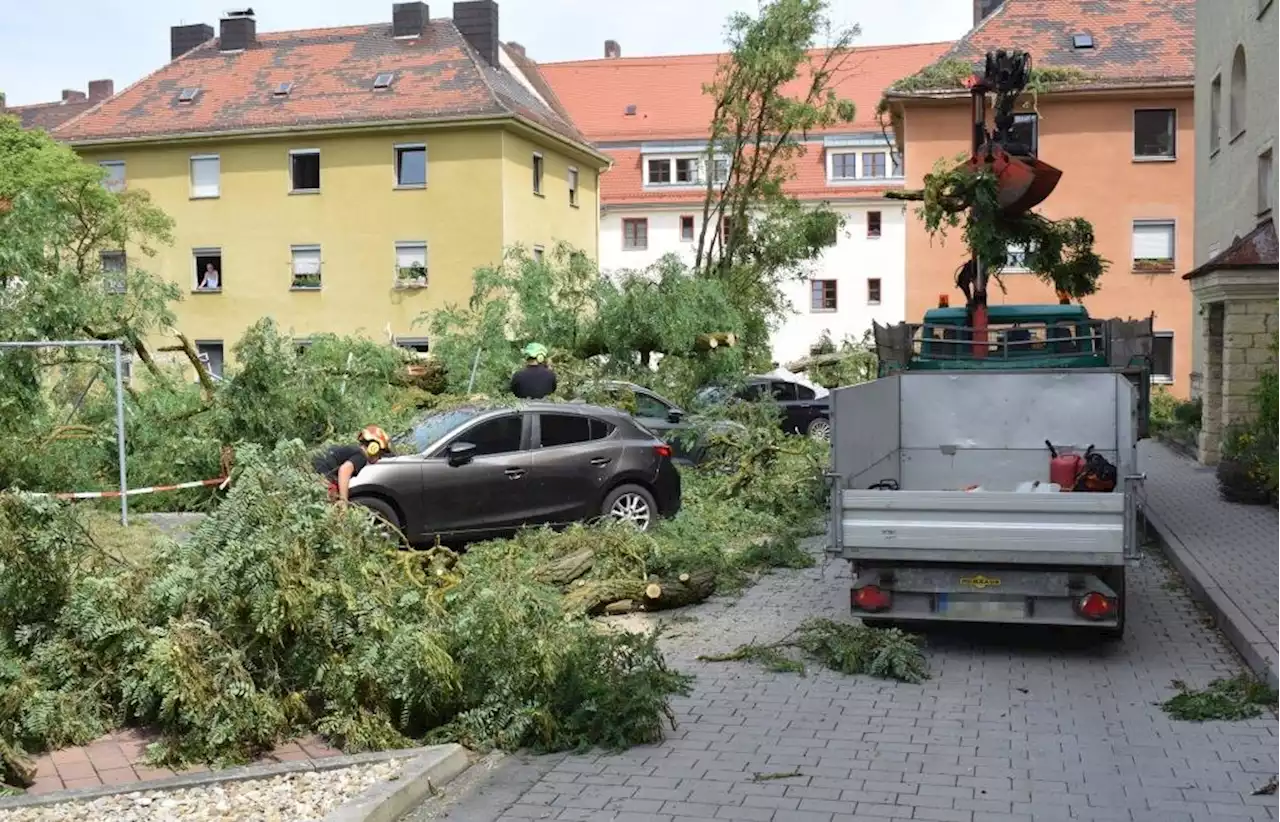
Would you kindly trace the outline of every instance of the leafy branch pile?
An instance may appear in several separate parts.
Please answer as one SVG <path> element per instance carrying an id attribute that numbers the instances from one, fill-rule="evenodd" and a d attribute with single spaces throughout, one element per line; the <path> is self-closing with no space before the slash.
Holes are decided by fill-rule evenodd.
<path id="1" fill-rule="evenodd" d="M 1206 688 L 1197 690 L 1178 680 L 1172 682 L 1178 693 L 1160 705 L 1174 719 L 1189 721 L 1233 721 L 1259 717 L 1267 710 L 1276 711 L 1277 694 L 1249 674 L 1241 674 L 1235 677 L 1213 680 Z"/>
<path id="2" fill-rule="evenodd" d="M 773 672 L 806 674 L 806 668 L 795 652 L 842 674 L 866 674 L 913 683 L 923 682 L 929 675 L 917 638 L 896 628 L 881 630 L 868 627 L 863 624 L 838 623 L 828 619 L 810 618 L 801 623 L 796 630 L 779 642 L 764 645 L 754 644 L 743 645 L 728 654 L 704 656 L 698 658 L 708 662 L 748 661 L 760 664 Z"/>

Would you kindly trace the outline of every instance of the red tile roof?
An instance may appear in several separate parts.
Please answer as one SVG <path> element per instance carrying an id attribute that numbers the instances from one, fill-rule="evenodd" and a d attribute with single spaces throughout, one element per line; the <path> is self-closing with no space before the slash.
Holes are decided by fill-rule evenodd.
<path id="1" fill-rule="evenodd" d="M 595 142 L 700 138 L 708 134 L 712 107 L 710 98 L 702 92 L 702 84 L 713 82 L 721 53 L 678 56 L 600 59 L 540 64 L 541 70 L 579 128 Z M 842 60 L 834 84 L 838 94 L 855 101 L 857 121 L 834 128 L 842 132 L 878 129 L 873 111 L 885 88 L 897 79 L 913 73 L 945 52 L 951 43 L 930 43 L 899 46 L 854 47 Z M 634 116 L 624 113 L 630 104 L 637 106 Z M 808 79 L 803 76 L 796 81 L 797 88 Z"/>
<path id="2" fill-rule="evenodd" d="M 505 70 L 488 65 L 464 39 L 450 19 L 430 20 L 419 39 L 394 39 L 390 23 L 258 34 L 254 45 L 242 52 L 220 53 L 216 39 L 197 47 L 107 101 L 59 127 L 54 136 L 71 143 L 173 137 L 195 134 L 471 118 L 525 118 L 573 142 L 586 142 L 575 127 Z M 389 89 L 374 91 L 371 87 L 376 74 L 393 71 L 396 78 Z M 193 104 L 178 103 L 179 92 L 188 86 L 202 89 Z M 274 98 L 271 90 L 281 83 L 294 84 L 287 97 Z"/>
<path id="3" fill-rule="evenodd" d="M 57 101 L 48 103 L 6 107 L 0 113 L 17 116 L 23 129 L 39 129 L 50 131 L 91 108 L 96 102 L 85 99 L 83 100 Z"/>
<path id="4" fill-rule="evenodd" d="M 1243 238 L 1237 237 L 1229 247 L 1197 268 L 1182 276 L 1184 280 L 1191 280 L 1222 269 L 1275 269 L 1280 263 L 1280 245 L 1274 220 L 1268 217 Z"/>
<path id="5" fill-rule="evenodd" d="M 1196 0 L 1005 0 L 1001 6 L 942 55 L 938 62 L 957 58 L 980 64 L 987 51 L 1003 48 L 1030 52 L 1034 66 L 1077 69 L 1089 79 L 1070 83 L 1071 88 L 1192 85 L 1194 78 Z M 1080 50 L 1072 46 L 1075 33 L 1091 35 L 1094 47 Z"/>

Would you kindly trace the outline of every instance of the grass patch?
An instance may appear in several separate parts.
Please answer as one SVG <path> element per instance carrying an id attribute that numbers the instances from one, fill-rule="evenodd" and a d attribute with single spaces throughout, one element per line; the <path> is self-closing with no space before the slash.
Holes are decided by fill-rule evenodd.
<path id="1" fill-rule="evenodd" d="M 125 558 L 136 564 L 149 560 L 154 553 L 157 540 L 165 536 L 161 529 L 146 519 L 131 517 L 129 527 L 121 525 L 118 511 L 114 512 L 100 508 L 85 509 L 85 524 L 92 541 L 104 550 Z"/>
<path id="2" fill-rule="evenodd" d="M 1259 717 L 1267 710 L 1276 711 L 1277 694 L 1251 675 L 1243 673 L 1231 678 L 1214 680 L 1204 689 L 1192 689 L 1184 682 L 1175 679 L 1172 684 L 1179 693 L 1162 703 L 1160 707 L 1175 719 L 1194 722 L 1243 720 Z"/>

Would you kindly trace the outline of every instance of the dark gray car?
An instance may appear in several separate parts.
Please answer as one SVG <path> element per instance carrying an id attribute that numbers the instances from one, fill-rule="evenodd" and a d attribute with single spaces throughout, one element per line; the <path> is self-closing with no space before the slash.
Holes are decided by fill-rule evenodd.
<path id="1" fill-rule="evenodd" d="M 506 535 L 526 525 L 557 525 L 604 516 L 629 522 L 645 530 L 659 517 L 673 516 L 680 507 L 680 476 L 671 461 L 672 449 L 619 410 L 582 404 L 531 402 L 512 407 L 463 408 L 426 415 L 409 431 L 394 440 L 394 455 L 364 468 L 351 484 L 351 500 L 367 507 L 402 532 L 411 544 L 470 541 Z"/>
<path id="2" fill-rule="evenodd" d="M 620 399 L 629 393 L 634 396 L 634 417 L 636 421 L 672 446 L 674 459 L 679 464 L 698 464 L 707 458 L 711 446 L 706 435 L 744 428 L 741 424 L 727 420 L 704 422 L 696 416 L 691 416 L 673 402 L 654 391 L 638 384 L 622 381 L 608 380 L 593 384 L 595 388 Z"/>

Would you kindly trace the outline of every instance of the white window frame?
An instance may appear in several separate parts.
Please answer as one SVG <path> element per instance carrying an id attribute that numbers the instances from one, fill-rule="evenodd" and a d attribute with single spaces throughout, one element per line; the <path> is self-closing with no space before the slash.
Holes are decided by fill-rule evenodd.
<path id="1" fill-rule="evenodd" d="M 567 184 L 569 195 L 569 203 L 571 207 L 578 208 L 580 204 L 579 199 L 579 195 L 580 173 L 578 167 L 570 166 L 567 170 Z"/>
<path id="2" fill-rule="evenodd" d="M 320 291 L 323 284 L 323 261 L 320 244 L 293 244 L 290 248 L 291 257 L 290 262 L 291 282 L 290 291 Z M 297 281 L 299 276 L 297 266 L 299 253 L 308 254 L 314 252 L 316 256 L 316 274 L 320 281 L 316 286 L 298 285 Z"/>
<path id="3" fill-rule="evenodd" d="M 715 154 L 712 158 L 712 166 L 711 170 L 712 178 L 712 183 L 717 186 L 723 186 L 728 180 L 731 171 L 733 159 L 732 156 L 725 154 Z M 718 164 L 724 162 L 724 176 L 720 178 Z"/>
<path id="4" fill-rule="evenodd" d="M 393 145 L 393 188 L 398 189 L 423 189 L 428 186 L 429 178 L 429 162 L 427 144 L 419 142 L 417 143 L 402 143 Z M 424 168 L 423 183 L 401 183 L 400 178 L 400 164 L 402 151 L 422 151 Z"/>
<path id="5" fill-rule="evenodd" d="M 1169 364 L 1170 374 L 1156 374 L 1153 370 L 1150 376 L 1150 381 L 1154 384 L 1167 385 L 1175 383 L 1176 367 L 1176 355 L 1175 332 L 1171 331 L 1162 331 L 1158 330 L 1152 332 L 1153 338 L 1168 338 L 1170 341 Z M 1151 361 L 1154 367 L 1154 355 Z"/>
<path id="6" fill-rule="evenodd" d="M 839 311 L 840 301 L 838 280 L 832 277 L 817 277 L 809 279 L 809 291 L 810 313 L 835 313 Z M 834 283 L 835 306 L 831 308 L 827 308 L 823 306 L 815 306 L 815 293 L 814 286 L 820 283 L 824 284 L 829 282 Z M 823 296 L 825 296 L 825 289 L 822 290 Z"/>
<path id="7" fill-rule="evenodd" d="M 880 306 L 883 302 L 883 278 L 877 277 L 869 277 L 867 280 L 867 304 L 871 306 Z M 879 293 L 878 298 L 873 300 L 871 294 L 871 282 L 877 283 L 877 289 Z"/>
<path id="8" fill-rule="evenodd" d="M 321 184 L 313 189 L 299 189 L 294 186 L 294 173 L 293 164 L 295 156 L 312 155 L 320 156 L 320 149 L 315 148 L 313 149 L 293 149 L 288 152 L 288 167 L 287 171 L 289 191 L 290 194 L 296 194 L 307 195 L 320 193 L 321 189 Z M 321 175 L 321 179 L 318 183 L 322 181 L 323 169 L 321 165 L 320 169 Z"/>
<path id="9" fill-rule="evenodd" d="M 215 199 L 220 197 L 220 154 L 202 154 L 200 155 L 192 155 L 189 160 L 190 199 Z M 197 164 L 216 163 L 215 181 L 210 191 L 207 187 L 203 190 L 198 186 L 196 176 Z"/>
<path id="10" fill-rule="evenodd" d="M 216 381 L 222 381 L 226 362 L 226 347 L 223 340 L 217 339 L 198 339 L 193 341 L 199 359 L 203 363 L 210 376 Z M 211 359 L 206 351 L 200 349 L 205 348 L 215 348 L 220 350 L 220 358 L 219 371 L 215 373 L 211 366 Z"/>
<path id="11" fill-rule="evenodd" d="M 891 179 L 890 175 L 891 165 L 890 156 L 891 152 L 887 146 L 883 149 L 872 149 L 860 152 L 858 169 L 859 173 L 859 179 L 882 181 Z M 881 155 L 884 160 L 884 176 L 870 176 L 865 173 L 868 160 L 872 155 Z"/>
<path id="12" fill-rule="evenodd" d="M 878 240 L 882 238 L 884 234 L 884 209 L 871 209 L 866 212 L 866 230 L 865 235 L 867 240 Z M 878 214 L 879 228 L 875 234 L 871 234 L 871 214 Z"/>
<path id="13" fill-rule="evenodd" d="M 705 166 L 705 156 L 698 154 L 679 153 L 659 155 L 644 155 L 643 178 L 645 187 L 661 189 L 690 189 L 699 188 L 705 185 L 707 173 Z M 694 162 L 695 177 L 693 181 L 677 181 L 676 176 L 677 161 L 690 161 Z M 654 162 L 661 162 L 667 164 L 670 182 L 655 182 L 650 178 L 650 164 Z"/>
<path id="14" fill-rule="evenodd" d="M 400 289 L 411 289 L 426 288 L 430 283 L 429 270 L 429 243 L 425 240 L 410 240 L 408 241 L 395 241 L 394 246 L 394 287 Z M 401 267 L 401 258 L 402 252 L 414 252 L 421 251 L 423 275 L 420 281 L 403 272 L 409 266 Z"/>
<path id="15" fill-rule="evenodd" d="M 824 165 L 827 184 L 835 186 L 852 185 L 882 185 L 887 181 L 892 182 L 904 179 L 903 157 L 890 144 L 878 144 L 876 145 L 832 145 L 824 147 Z M 868 154 L 885 154 L 885 177 L 870 177 L 866 175 L 864 165 Z M 835 176 L 836 156 L 853 156 L 853 176 Z"/>
<path id="16" fill-rule="evenodd" d="M 532 246 L 532 257 L 534 261 L 541 264 L 545 261 L 545 246 L 538 244 Z"/>
<path id="17" fill-rule="evenodd" d="M 1001 271 L 1012 273 L 1029 273 L 1030 269 L 1026 265 L 1026 255 L 1030 249 L 1020 244 L 1011 243 L 1006 246 L 1006 259 L 1010 260 Z M 1022 263 L 1015 263 L 1011 261 L 1015 253 L 1020 253 L 1022 257 Z"/>
<path id="18" fill-rule="evenodd" d="M 1133 114 L 1131 120 L 1131 147 L 1134 162 L 1173 162 L 1177 160 L 1179 147 L 1178 132 L 1178 112 L 1176 107 L 1139 107 L 1133 109 Z M 1159 112 L 1172 114 L 1172 122 L 1171 133 L 1172 145 L 1170 154 L 1139 155 L 1136 150 L 1137 132 L 1137 117 L 1140 112 Z"/>
<path id="19" fill-rule="evenodd" d="M 861 165 L 861 152 L 854 150 L 827 150 L 827 167 L 826 169 L 828 182 L 837 183 L 846 183 L 858 181 Z M 854 156 L 853 166 L 854 176 L 835 176 L 835 157 L 849 155 Z"/>
<path id="20" fill-rule="evenodd" d="M 104 250 L 99 252 L 99 263 L 104 276 L 104 292 L 110 294 L 123 294 L 127 292 L 127 270 L 128 264 L 127 251 L 120 249 L 114 250 Z M 106 276 L 109 270 L 106 264 L 107 257 L 120 260 L 119 279 L 119 286 L 114 285 L 113 279 Z"/>
<path id="21" fill-rule="evenodd" d="M 124 191 L 127 186 L 127 168 L 126 161 L 120 160 L 108 160 L 106 161 L 100 161 L 98 165 L 107 170 L 107 175 L 103 180 L 103 185 L 106 190 L 114 192 Z M 119 180 L 112 180 L 112 174 L 117 167 L 120 171 Z"/>
<path id="22" fill-rule="evenodd" d="M 690 243 L 696 241 L 697 232 L 696 215 L 682 214 L 678 218 L 678 229 L 681 242 Z M 683 226 L 686 219 L 688 220 L 691 227 L 689 237 L 685 238 Z"/>
<path id="23" fill-rule="evenodd" d="M 1269 143 L 1259 150 L 1256 158 L 1257 194 L 1256 200 L 1258 209 L 1256 216 L 1262 218 L 1273 213 L 1276 204 L 1271 201 L 1271 193 L 1270 180 L 1275 174 L 1275 154 L 1273 145 Z M 1268 168 L 1263 168 L 1264 157 L 1267 157 Z"/>
<path id="24" fill-rule="evenodd" d="M 533 193 L 537 196 L 545 196 L 543 189 L 544 187 L 546 172 L 546 165 L 544 155 L 540 152 L 533 152 L 532 158 Z"/>
<path id="25" fill-rule="evenodd" d="M 1171 273 L 1176 268 L 1177 260 L 1177 224 L 1175 219 L 1148 218 L 1150 219 L 1134 219 L 1131 224 L 1130 251 L 1131 268 L 1134 273 L 1153 274 L 1160 274 Z M 1156 270 L 1137 268 L 1138 258 L 1135 253 L 1134 233 L 1140 227 L 1165 227 L 1166 225 L 1169 230 L 1170 268 Z"/>
<path id="26" fill-rule="evenodd" d="M 217 289 L 203 289 L 199 287 L 200 280 L 203 273 L 198 264 L 198 258 L 202 256 L 217 256 L 221 262 L 223 256 L 221 247 L 196 247 L 191 250 L 193 277 L 192 289 L 193 293 L 220 293 L 224 286 L 224 272 L 222 267 L 218 267 L 219 285 Z"/>
<path id="27" fill-rule="evenodd" d="M 1223 93 L 1222 72 L 1217 72 L 1211 81 L 1209 96 L 1209 136 L 1208 145 L 1210 158 L 1214 157 L 1221 151 L 1222 135 L 1221 109 L 1222 105 Z"/>

